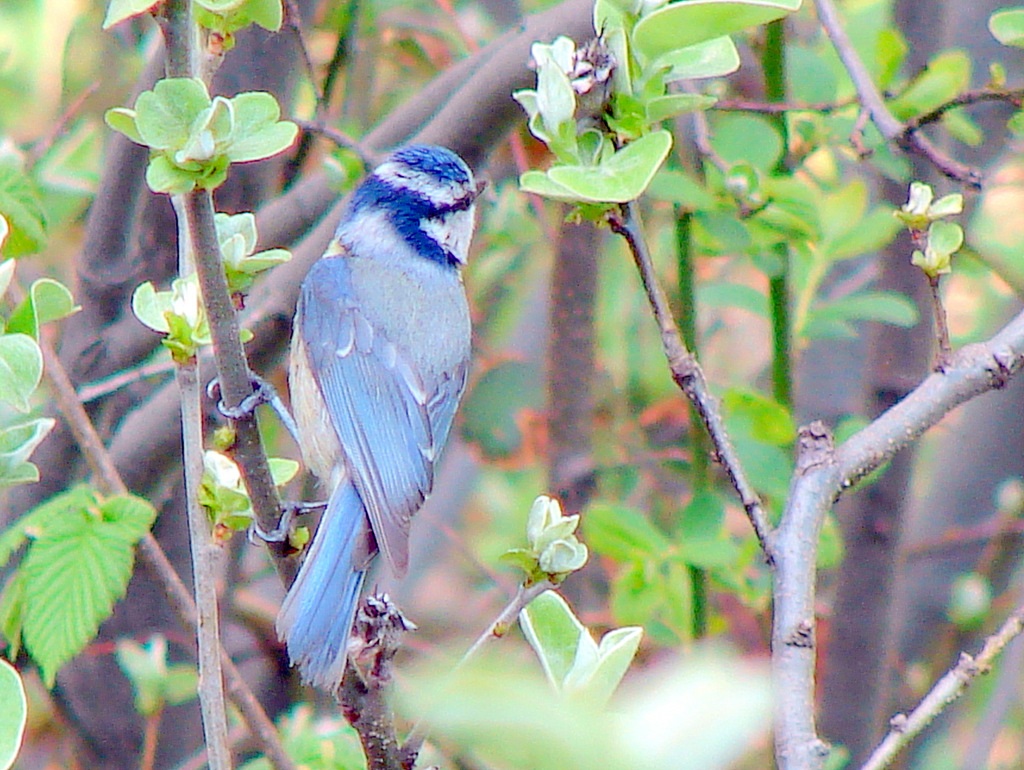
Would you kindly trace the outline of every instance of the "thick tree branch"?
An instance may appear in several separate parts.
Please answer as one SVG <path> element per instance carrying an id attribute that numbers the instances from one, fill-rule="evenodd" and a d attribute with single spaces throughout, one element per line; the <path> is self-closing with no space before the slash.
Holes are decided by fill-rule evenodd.
<path id="1" fill-rule="evenodd" d="M 827 747 L 817 736 L 814 724 L 814 698 L 815 634 L 814 595 L 817 537 L 823 518 L 840 494 L 915 440 L 958 405 L 982 393 L 1002 386 L 1024 367 L 1024 313 L 1020 314 L 986 343 L 968 346 L 957 352 L 944 372 L 931 374 L 915 390 L 833 451 L 827 449 L 824 429 L 813 425 L 801 432 L 801 450 L 789 500 L 781 522 L 771 537 L 775 558 L 774 615 L 772 662 L 776 691 L 776 751 L 781 770 L 820 770 L 827 755 Z M 819 449 L 808 457 L 807 443 Z"/>

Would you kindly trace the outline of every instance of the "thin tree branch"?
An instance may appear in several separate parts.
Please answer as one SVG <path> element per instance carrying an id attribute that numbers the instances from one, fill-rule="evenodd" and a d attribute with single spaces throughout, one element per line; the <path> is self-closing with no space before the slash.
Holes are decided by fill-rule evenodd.
<path id="1" fill-rule="evenodd" d="M 227 723 L 220 655 L 221 648 L 216 584 L 217 567 L 223 560 L 222 550 L 213 543 L 209 517 L 198 501 L 203 471 L 201 390 L 195 361 L 177 366 L 176 377 L 181 398 L 182 433 L 184 454 L 186 505 L 197 612 L 198 670 L 198 689 L 203 718 L 205 744 L 211 770 L 228 770 L 231 766 L 231 752 L 228 744 Z"/>
<path id="2" fill-rule="evenodd" d="M 987 638 L 977 658 L 962 652 L 956 665 L 941 678 L 909 714 L 898 714 L 890 720 L 890 731 L 864 764 L 860 770 L 881 770 L 890 764 L 898 752 L 914 738 L 937 716 L 949 705 L 959 698 L 970 684 L 980 675 L 988 673 L 997 657 L 1002 653 L 1006 646 L 1024 630 L 1024 605 L 1011 614 L 996 633 Z"/>
<path id="3" fill-rule="evenodd" d="M 240 327 L 228 289 L 215 228 L 213 202 L 208 190 L 194 190 L 184 196 L 184 212 L 195 255 L 195 264 L 208 317 L 223 401 L 228 408 L 235 408 L 253 393 L 253 382 L 240 337 Z M 251 413 L 234 420 L 236 434 L 233 455 L 241 470 L 257 524 L 265 531 L 270 532 L 277 528 L 281 514 L 281 506 L 270 472 L 255 413 Z M 267 543 L 283 580 L 290 582 L 293 564 L 285 561 L 287 543 Z"/>
<path id="4" fill-rule="evenodd" d="M 661 335 L 662 344 L 673 379 L 694 405 L 712 441 L 717 459 L 721 464 L 738 494 L 760 544 L 769 562 L 774 560 L 770 538 L 771 528 L 759 497 L 747 479 L 737 454 L 728 436 L 716 400 L 710 392 L 704 373 L 695 357 L 686 347 L 673 318 L 667 297 L 657 277 L 641 228 L 635 203 L 628 203 L 606 216 L 612 231 L 624 238 L 634 259 Z"/>

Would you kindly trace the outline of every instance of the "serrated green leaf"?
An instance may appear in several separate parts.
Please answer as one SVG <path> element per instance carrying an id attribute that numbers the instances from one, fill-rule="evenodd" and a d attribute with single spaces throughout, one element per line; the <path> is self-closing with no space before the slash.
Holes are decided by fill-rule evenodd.
<path id="1" fill-rule="evenodd" d="M 95 509 L 73 510 L 51 520 L 31 545 L 21 566 L 25 581 L 25 603 L 23 636 L 26 648 L 40 667 L 46 685 L 53 686 L 59 668 L 81 651 L 96 634 L 100 625 L 111 613 L 115 602 L 124 596 L 134 561 L 134 544 L 138 538 L 138 503 L 115 499 L 106 501 L 102 517 Z"/>
<path id="2" fill-rule="evenodd" d="M 581 638 L 585 636 L 589 638 L 589 632 L 577 618 L 563 598 L 554 591 L 546 591 L 534 599 L 520 614 L 520 625 L 526 638 L 537 655 L 548 679 L 557 690 L 561 691 L 564 681 L 575 663 Z"/>
<path id="3" fill-rule="evenodd" d="M 16 669 L 4 660 L 0 660 L 0 703 L 4 704 L 0 711 L 0 770 L 10 770 L 19 753 L 27 719 L 27 697 L 21 678 Z"/>
<path id="4" fill-rule="evenodd" d="M 740 58 L 734 42 L 728 35 L 671 51 L 661 56 L 651 65 L 652 69 L 668 67 L 668 71 L 664 78 L 665 82 L 674 82 L 678 80 L 722 77 L 736 71 L 740 65 Z"/>
<path id="5" fill-rule="evenodd" d="M 634 29 L 633 37 L 634 45 L 643 56 L 654 58 L 675 50 L 774 21 L 800 8 L 801 0 L 691 0 L 684 2 L 666 5 L 641 19 Z"/>
<path id="6" fill-rule="evenodd" d="M 55 424 L 53 418 L 38 418 L 0 428 L 0 488 L 26 483 L 34 483 L 38 481 L 38 468 L 27 460 L 34 450 L 50 432 Z M 0 545 L 0 568 L 8 556 L 4 554 L 4 548 Z M 6 532 L 0 538 L 6 537 Z"/>
<path id="7" fill-rule="evenodd" d="M 7 643 L 6 655 L 11 658 L 15 658 L 19 655 L 21 650 L 24 604 L 24 580 L 22 574 L 18 571 L 13 571 L 9 576 L 0 595 L 0 633 Z"/>
<path id="8" fill-rule="evenodd" d="M 718 101 L 715 97 L 696 94 L 673 94 L 652 99 L 646 103 L 646 117 L 649 123 L 655 123 L 689 112 L 705 110 L 713 106 Z"/>
<path id="9" fill-rule="evenodd" d="M 991 33 L 998 41 L 1004 45 L 1016 47 L 1024 47 L 1024 8 L 1017 7 L 998 10 L 989 17 L 988 27 Z"/>
<path id="10" fill-rule="evenodd" d="M 561 165 L 552 167 L 546 174 L 554 183 L 571 191 L 579 201 L 602 202 L 626 202 L 637 199 L 644 191 L 666 158 L 673 142 L 669 131 L 657 131 L 633 141 L 596 166 Z"/>
<path id="11" fill-rule="evenodd" d="M 602 502 L 590 504 L 582 517 L 583 529 L 586 540 L 596 552 L 620 561 L 663 557 L 672 547 L 671 541 L 641 512 L 631 508 Z"/>
<path id="12" fill-rule="evenodd" d="M 17 159 L 11 156 L 0 157 L 0 213 L 7 222 L 9 232 L 3 247 L 4 254 L 9 258 L 39 251 L 46 242 L 46 218 L 42 204 L 35 185 L 22 169 Z"/>
<path id="13" fill-rule="evenodd" d="M 102 27 L 104 30 L 108 29 L 121 21 L 148 11 L 158 4 L 159 0 L 110 0 L 105 18 Z"/>
<path id="14" fill-rule="evenodd" d="M 17 410 L 24 413 L 29 411 L 30 407 L 29 399 L 39 384 L 43 369 L 42 354 L 35 340 L 24 334 L 0 334 L 0 400 L 12 406 Z"/>

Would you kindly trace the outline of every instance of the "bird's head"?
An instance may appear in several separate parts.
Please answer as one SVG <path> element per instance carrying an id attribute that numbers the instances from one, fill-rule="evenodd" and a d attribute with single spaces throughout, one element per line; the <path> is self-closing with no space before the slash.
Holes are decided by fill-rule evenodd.
<path id="1" fill-rule="evenodd" d="M 353 216 L 381 209 L 403 239 L 421 256 L 457 268 L 466 263 L 474 225 L 475 201 L 481 190 L 467 164 L 455 153 L 445 148 L 431 145 L 409 145 L 399 149 L 371 173 L 356 192 L 353 202 Z"/>

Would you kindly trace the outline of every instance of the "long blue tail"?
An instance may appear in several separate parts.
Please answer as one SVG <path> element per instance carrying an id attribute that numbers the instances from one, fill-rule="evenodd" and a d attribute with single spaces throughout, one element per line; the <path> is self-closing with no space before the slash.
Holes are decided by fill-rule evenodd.
<path id="1" fill-rule="evenodd" d="M 346 479 L 333 492 L 299 572 L 284 600 L 276 624 L 278 638 L 286 642 L 291 664 L 299 666 L 303 680 L 315 686 L 332 691 L 339 687 L 346 663 L 346 649 L 355 611 L 365 576 L 365 570 L 354 570 L 352 566 L 354 550 L 364 536 L 366 517 L 362 501 L 351 481 Z"/>

